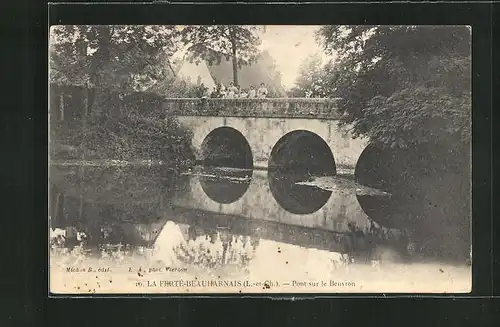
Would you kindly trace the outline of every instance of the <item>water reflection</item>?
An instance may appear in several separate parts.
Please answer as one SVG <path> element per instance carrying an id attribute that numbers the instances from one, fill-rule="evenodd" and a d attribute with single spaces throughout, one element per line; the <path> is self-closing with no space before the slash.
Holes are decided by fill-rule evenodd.
<path id="1" fill-rule="evenodd" d="M 267 172 L 216 167 L 197 167 L 192 171 L 179 175 L 158 167 L 101 167 L 51 166 L 50 178 L 51 271 L 65 271 L 66 267 L 92 262 L 121 269 L 129 267 L 169 267 L 175 270 L 174 278 L 195 279 L 210 278 L 216 280 L 227 278 L 265 280 L 273 279 L 282 280 L 303 280 L 338 279 L 340 275 L 347 279 L 363 278 L 376 267 L 370 265 L 374 261 L 407 262 L 408 237 L 400 231 L 372 225 L 357 203 L 356 194 L 359 189 L 352 176 L 310 176 L 296 172 L 285 174 L 275 170 Z M 376 278 L 415 280 L 415 276 L 403 278 L 389 268 Z M 59 274 L 57 279 L 70 283 L 71 274 Z M 139 271 L 132 278 L 142 278 L 144 271 Z M 432 275 L 433 280 L 444 275 Z M 354 261 L 356 269 L 349 270 Z M 426 277 L 424 284 L 432 277 Z"/>
<path id="2" fill-rule="evenodd" d="M 361 195 L 357 195 L 359 203 L 368 216 L 384 226 L 393 227 L 397 227 L 408 226 L 408 221 L 410 218 L 411 209 L 417 195 L 413 187 L 416 184 L 410 170 L 412 157 L 411 152 L 398 154 L 390 149 L 384 149 L 374 145 L 369 145 L 362 153 L 357 163 L 355 173 L 356 181 L 363 185 L 375 188 L 390 193 L 391 197 L 367 194 Z"/>
<path id="3" fill-rule="evenodd" d="M 281 207 L 291 213 L 298 214 L 310 214 L 315 212 L 322 208 L 328 201 L 332 193 L 333 192 L 318 188 L 306 185 L 296 184 L 300 182 L 308 181 L 312 176 L 307 173 L 292 173 L 281 170 L 272 170 L 268 172 L 268 179 L 271 191 L 274 197 Z"/>
<path id="4" fill-rule="evenodd" d="M 150 167 L 90 167 L 52 166 L 51 171 L 51 206 L 50 222 L 52 230 L 66 235 L 52 238 L 53 245 L 69 248 L 81 245 L 90 249 L 96 253 L 100 253 L 102 247 L 121 244 L 121 246 L 154 248 L 160 234 L 168 225 L 166 220 L 186 227 L 182 237 L 186 244 L 179 247 L 179 253 L 191 253 L 194 249 L 191 243 L 203 239 L 207 242 L 204 246 L 196 245 L 198 254 L 204 251 L 219 258 L 219 262 L 225 263 L 234 261 L 233 246 L 240 243 L 244 249 L 256 248 L 262 238 L 274 241 L 327 250 L 339 250 L 339 234 L 332 231 L 311 228 L 306 224 L 302 226 L 300 222 L 290 224 L 285 222 L 250 219 L 244 216 L 219 213 L 193 208 L 176 207 L 173 198 L 182 198 L 192 194 L 190 184 L 194 176 L 175 176 L 167 171 Z M 204 191 L 211 198 L 219 203 L 230 203 L 247 191 L 250 183 L 249 171 L 233 169 L 203 168 L 197 177 Z M 298 193 L 291 194 L 299 205 L 289 210 L 304 212 L 311 212 L 318 209 L 317 199 L 324 193 L 321 205 L 328 200 L 331 192 L 300 185 L 292 186 L 299 175 L 293 176 L 287 181 L 284 175 L 272 175 L 271 180 L 280 178 L 277 182 L 281 192 L 289 190 L 303 191 L 302 200 Z M 220 244 L 219 252 L 212 250 L 208 244 Z M 210 179 L 210 175 L 218 177 Z"/>
<path id="5" fill-rule="evenodd" d="M 268 181 L 273 196 L 282 208 L 291 213 L 299 215 L 311 214 L 321 209 L 328 201 L 331 195 L 330 191 L 319 188 L 310 185 L 296 184 L 310 181 L 314 175 L 321 176 L 332 176 L 336 174 L 336 166 L 334 158 L 329 146 L 321 137 L 309 131 L 303 130 L 295 130 L 281 137 L 272 149 L 269 161 Z"/>
<path id="6" fill-rule="evenodd" d="M 199 181 L 204 191 L 208 197 L 218 203 L 225 204 L 233 203 L 243 196 L 248 189 L 251 181 L 252 171 L 245 169 L 230 169 L 218 167 L 212 167 L 208 168 L 203 168 L 199 174 Z"/>
<path id="7" fill-rule="evenodd" d="M 367 218 L 357 206 L 355 194 L 350 191 L 326 190 L 319 187 L 297 183 L 308 179 L 308 175 L 296 172 L 288 174 L 275 170 L 269 172 L 213 167 L 201 167 L 180 176 L 158 167 L 64 167 L 52 166 L 51 171 L 51 208 L 50 221 L 52 232 L 59 235 L 52 238 L 54 252 L 61 248 L 70 251 L 79 248 L 86 256 L 103 257 L 145 256 L 153 261 L 218 274 L 223 270 L 241 273 L 248 270 L 261 244 L 273 244 L 276 248 L 283 249 L 291 246 L 306 252 L 319 251 L 328 257 L 352 250 L 354 233 L 348 227 L 347 221 L 353 223 L 361 234 L 366 233 L 369 227 Z M 368 254 L 376 244 L 360 243 L 371 248 L 363 250 Z M 209 200 L 203 199 L 204 193 Z"/>
<path id="8" fill-rule="evenodd" d="M 255 242 L 253 247 L 250 240 L 247 236 L 236 235 L 225 229 L 218 231 L 213 229 L 211 230 L 205 230 L 203 234 L 198 236 L 194 239 L 190 238 L 188 242 L 181 242 L 176 246 L 173 247 L 173 252 L 180 263 L 191 267 L 196 266 L 216 272 L 222 268 L 245 269 L 255 254 L 256 246 Z M 189 226 L 189 230 L 195 230 L 197 226 Z"/>

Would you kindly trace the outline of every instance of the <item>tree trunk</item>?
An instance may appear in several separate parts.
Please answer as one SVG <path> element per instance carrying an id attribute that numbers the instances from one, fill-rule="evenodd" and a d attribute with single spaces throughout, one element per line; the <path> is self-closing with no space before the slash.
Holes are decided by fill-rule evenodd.
<path id="1" fill-rule="evenodd" d="M 56 191 L 54 187 L 54 192 L 57 192 L 55 199 L 55 203 L 53 205 L 53 217 L 51 225 L 51 228 L 57 228 L 59 225 L 59 219 L 58 221 L 59 215 L 60 199 L 61 193 Z"/>
<path id="2" fill-rule="evenodd" d="M 64 95 L 62 91 L 61 92 L 60 97 L 60 101 L 59 108 L 60 114 L 59 119 L 62 121 L 64 121 Z"/>
<path id="3" fill-rule="evenodd" d="M 65 226 L 68 222 L 66 208 L 66 197 L 64 193 L 62 194 L 61 195 L 62 205 L 61 216 L 63 222 L 64 220 L 64 224 Z"/>
<path id="4" fill-rule="evenodd" d="M 88 115 L 89 107 L 89 89 L 88 85 L 85 85 L 85 88 L 83 94 L 83 108 L 84 110 L 83 117 L 82 117 L 84 122 L 85 122 Z"/>
<path id="5" fill-rule="evenodd" d="M 92 105 L 89 109 L 93 116 L 98 116 L 103 113 L 103 109 L 100 105 L 101 94 L 100 85 L 100 81 L 97 70 L 98 68 L 96 63 L 95 71 L 91 74 L 90 78 L 93 89 L 93 98 Z"/>
<path id="6" fill-rule="evenodd" d="M 234 31 L 231 27 L 230 30 L 230 37 L 232 53 L 232 58 L 233 78 L 233 83 L 238 86 L 238 70 L 237 51 L 235 36 Z"/>
<path id="7" fill-rule="evenodd" d="M 86 130 L 87 120 L 89 112 L 89 89 L 88 85 L 86 85 L 83 93 L 83 104 L 84 112 L 82 118 L 82 128 L 84 132 L 84 135 L 82 141 L 81 147 L 80 160 L 85 160 L 86 148 L 86 136 L 85 132 Z M 80 167 L 80 171 L 81 175 L 80 178 L 83 178 L 83 166 Z"/>
<path id="8" fill-rule="evenodd" d="M 172 65 L 169 59 L 167 57 L 167 63 L 169 67 L 173 74 L 174 78 L 178 77 L 177 76 L 177 73 L 176 72 L 172 66 Z"/>
<path id="9" fill-rule="evenodd" d="M 235 56 L 235 51 L 233 51 L 232 63 L 233 69 L 233 81 L 235 85 L 238 85 L 238 73 L 237 60 Z"/>
<path id="10" fill-rule="evenodd" d="M 80 196 L 80 202 L 79 206 L 78 219 L 81 224 L 83 222 L 83 218 L 84 202 L 84 197 L 82 196 Z"/>
<path id="11" fill-rule="evenodd" d="M 113 28 L 102 26 L 97 27 L 99 32 L 97 41 L 98 47 L 92 58 L 91 67 L 91 72 L 90 76 L 93 89 L 94 87 L 94 99 L 91 110 L 96 116 L 101 114 L 108 115 L 109 109 L 106 105 L 109 97 L 109 93 L 107 90 L 108 85 L 102 80 L 103 74 L 102 70 L 110 61 L 110 50 L 112 43 Z"/>
<path id="12" fill-rule="evenodd" d="M 110 101 L 112 95 L 110 90 L 103 87 L 100 87 L 95 89 L 95 96 L 93 104 L 92 112 L 97 116 L 101 115 L 108 116 L 111 110 L 109 106 L 111 105 L 112 101 Z"/>

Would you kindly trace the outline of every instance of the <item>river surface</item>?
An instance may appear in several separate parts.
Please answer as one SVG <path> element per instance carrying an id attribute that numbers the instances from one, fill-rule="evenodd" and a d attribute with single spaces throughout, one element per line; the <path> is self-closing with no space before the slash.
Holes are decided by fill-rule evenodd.
<path id="1" fill-rule="evenodd" d="M 52 165 L 50 171 L 50 274 L 51 292 L 58 293 L 253 293 L 271 292 L 294 293 L 397 292 L 469 292 L 471 285 L 471 270 L 469 266 L 444 264 L 403 257 L 402 252 L 409 245 L 390 240 L 402 240 L 402 231 L 375 226 L 380 238 L 357 239 L 355 235 L 369 233 L 375 227 L 357 201 L 359 195 L 391 198 L 392 194 L 355 184 L 351 170 L 338 170 L 338 176 L 312 176 L 301 173 L 198 167 L 177 175 L 159 166 L 141 163 L 134 165 Z M 359 245 L 360 251 L 353 253 L 353 244 Z"/>

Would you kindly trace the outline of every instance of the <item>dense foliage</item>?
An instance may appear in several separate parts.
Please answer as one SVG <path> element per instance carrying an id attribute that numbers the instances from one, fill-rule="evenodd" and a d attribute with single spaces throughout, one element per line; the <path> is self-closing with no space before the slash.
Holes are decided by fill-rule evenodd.
<path id="1" fill-rule="evenodd" d="M 174 26 L 153 26 L 131 25 L 116 26 L 110 25 L 66 25 L 52 27 L 51 31 L 50 48 L 51 52 L 50 61 L 50 76 L 51 82 L 60 84 L 81 85 L 97 88 L 111 88 L 115 90 L 135 90 L 153 82 L 163 79 L 174 72 L 169 58 L 178 49 L 175 37 L 176 30 Z"/>
<path id="2" fill-rule="evenodd" d="M 51 28 L 50 49 L 50 82 L 59 85 L 74 85 L 83 86 L 95 90 L 88 102 L 88 107 L 82 109 L 89 113 L 109 115 L 107 101 L 111 93 L 116 92 L 127 93 L 151 89 L 159 83 L 171 85 L 174 80 L 175 73 L 170 58 L 178 49 L 175 26 L 147 26 L 135 25 L 125 26 L 103 25 L 96 26 L 84 25 L 64 25 Z"/>
<path id="3" fill-rule="evenodd" d="M 318 54 L 308 57 L 304 60 L 299 68 L 298 76 L 293 87 L 289 90 L 288 95 L 292 97 L 328 97 L 332 96 L 331 90 L 325 82 L 331 79 L 330 75 L 333 68 L 331 62 L 323 62 L 322 57 Z"/>
<path id="4" fill-rule="evenodd" d="M 196 26 L 192 25 L 184 27 L 180 33 L 182 42 L 187 46 L 187 50 L 191 55 L 190 60 L 198 62 L 203 59 L 209 64 L 220 63 L 223 57 L 227 60 L 231 59 L 233 66 L 233 82 L 238 85 L 238 67 L 254 62 L 260 53 L 258 47 L 261 42 L 256 32 L 261 28 L 254 26 L 228 25 L 204 25 Z"/>
<path id="5" fill-rule="evenodd" d="M 399 222 L 401 226 L 411 226 L 415 232 L 413 236 L 419 239 L 428 252 L 446 258 L 468 255 L 470 242 L 471 160 L 471 30 L 464 26 L 325 26 L 317 32 L 317 38 L 327 53 L 337 55 L 335 66 L 323 70 L 322 79 L 318 81 L 327 96 L 339 98 L 338 107 L 342 115 L 341 123 L 350 125 L 354 134 L 364 136 L 381 149 L 375 156 L 382 156 L 376 165 L 373 159 L 368 161 L 367 172 L 375 179 L 392 180 L 390 192 L 396 195 L 391 203 L 373 203 L 375 209 L 390 204 L 386 219 Z M 373 169 L 383 170 L 384 166 L 391 167 L 383 177 L 376 174 Z"/>
<path id="6" fill-rule="evenodd" d="M 175 82 L 175 70 L 170 60 L 171 56 L 177 49 L 177 30 L 172 26 L 56 26 L 51 29 L 50 83 L 61 88 L 51 94 L 51 154 L 53 159 L 77 159 L 151 160 L 164 161 L 167 166 L 180 168 L 188 165 L 192 157 L 189 133 L 172 118 L 160 117 L 158 111 L 161 107 L 161 96 L 177 96 L 195 92 L 192 86 Z M 58 110 L 71 113 L 67 117 L 55 119 Z M 65 90 L 61 85 L 74 87 L 70 90 Z M 74 86 L 78 86 L 81 91 L 75 92 Z"/>
<path id="7" fill-rule="evenodd" d="M 83 157 L 87 160 L 103 159 L 126 160 L 144 160 L 163 161 L 168 167 L 181 169 L 192 163 L 193 157 L 190 131 L 182 128 L 176 120 L 172 118 L 163 117 L 160 111 L 151 109 L 160 107 L 160 98 L 152 94 L 134 93 L 120 99 L 117 94 L 112 98 L 108 98 L 107 105 L 120 108 L 107 108 L 119 114 L 112 117 L 101 115 L 93 115 L 85 120 L 74 120 L 56 121 L 51 128 L 51 149 L 53 159 L 73 159 Z"/>
<path id="8" fill-rule="evenodd" d="M 470 59 L 471 33 L 468 27 L 436 26 L 325 26 L 320 29 L 317 36 L 326 51 L 337 54 L 338 58 L 335 68 L 324 82 L 331 96 L 340 98 L 339 109 L 344 115 L 343 122 L 353 124 L 353 131 L 357 134 L 368 136 L 371 140 L 394 146 L 405 147 L 429 142 L 445 144 L 454 149 L 470 142 L 471 92 L 471 63 Z"/>

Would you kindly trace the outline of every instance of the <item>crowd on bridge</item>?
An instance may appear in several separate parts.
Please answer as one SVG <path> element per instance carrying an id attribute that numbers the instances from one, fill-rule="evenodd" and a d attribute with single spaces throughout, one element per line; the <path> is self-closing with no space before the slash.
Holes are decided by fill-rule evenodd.
<path id="1" fill-rule="evenodd" d="M 241 86 L 232 82 L 231 82 L 227 88 L 222 84 L 216 84 L 211 91 L 206 87 L 203 83 L 199 85 L 197 93 L 197 97 L 204 98 L 227 98 L 234 99 L 238 98 L 263 99 L 267 97 L 269 93 L 265 83 L 261 83 L 257 89 L 254 85 L 250 85 L 249 88 L 241 88 Z"/>

